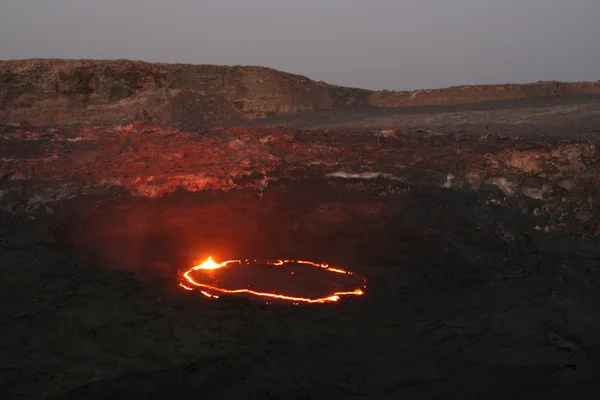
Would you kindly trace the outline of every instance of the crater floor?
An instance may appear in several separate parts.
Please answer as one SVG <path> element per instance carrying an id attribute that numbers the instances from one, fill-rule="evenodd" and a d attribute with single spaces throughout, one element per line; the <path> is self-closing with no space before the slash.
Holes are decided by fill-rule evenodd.
<path id="1" fill-rule="evenodd" d="M 573 120 L 553 127 L 552 119 L 539 135 L 470 132 L 426 126 L 418 131 L 384 126 L 371 130 L 292 130 L 281 127 L 247 127 L 181 132 L 143 123 L 126 127 L 2 127 L 0 194 L 0 394 L 9 399 L 209 398 L 392 399 L 543 397 L 548 398 L 596 398 L 600 328 L 600 247 L 598 243 L 598 153 L 591 122 L 570 136 L 563 134 Z M 268 304 L 237 298 L 210 299 L 178 287 L 178 272 L 209 255 L 219 258 L 276 258 L 317 260 L 353 271 L 369 279 L 366 294 L 327 304 Z"/>

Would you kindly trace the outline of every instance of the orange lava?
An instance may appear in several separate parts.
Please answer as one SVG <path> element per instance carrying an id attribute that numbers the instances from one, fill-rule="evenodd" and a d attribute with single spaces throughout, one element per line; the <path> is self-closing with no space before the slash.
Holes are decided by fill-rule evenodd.
<path id="1" fill-rule="evenodd" d="M 218 263 L 209 257 L 206 261 L 187 270 L 181 276 L 180 286 L 188 291 L 198 290 L 207 297 L 215 298 L 219 298 L 219 294 L 227 294 L 236 295 L 243 294 L 261 297 L 272 300 L 279 300 L 291 302 L 295 304 L 304 303 L 321 303 L 336 302 L 343 296 L 348 296 L 352 295 L 357 296 L 363 295 L 366 287 L 366 279 L 352 272 L 337 268 L 330 267 L 326 264 L 322 264 L 309 261 L 295 260 L 258 261 L 256 260 L 230 260 Z M 305 265 L 323 269 L 329 272 L 351 276 L 355 278 L 359 282 L 361 287 L 351 291 L 340 291 L 334 292 L 323 297 L 311 298 L 307 297 L 291 296 L 284 294 L 264 292 L 244 288 L 242 289 L 227 289 L 217 286 L 199 282 L 191 275 L 196 271 L 202 271 L 210 274 L 211 271 L 227 268 L 231 264 L 241 264 L 249 266 L 256 264 L 261 264 L 275 266 L 284 266 L 292 263 Z M 290 273 L 294 275 L 295 271 Z"/>

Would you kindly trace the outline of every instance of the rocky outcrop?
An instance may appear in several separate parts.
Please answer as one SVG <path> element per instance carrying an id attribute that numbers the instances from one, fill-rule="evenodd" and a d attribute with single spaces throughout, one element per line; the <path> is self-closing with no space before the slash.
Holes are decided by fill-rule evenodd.
<path id="1" fill-rule="evenodd" d="M 575 83 L 543 82 L 525 85 L 467 86 L 446 89 L 396 92 L 386 91 L 376 92 L 330 85 L 300 76 L 260 67 L 166 64 L 121 60 L 108 61 L 94 60 L 33 59 L 0 62 L 0 122 L 27 122 L 35 125 L 104 123 L 113 124 L 145 121 L 187 128 L 197 128 L 229 121 L 287 115 L 317 110 L 344 110 L 371 107 L 394 107 L 461 104 L 498 100 L 557 97 L 578 94 L 600 93 L 600 83 Z"/>
<path id="2" fill-rule="evenodd" d="M 332 87 L 312 81 L 308 78 L 259 67 L 234 67 L 203 65 L 170 65 L 120 60 L 116 61 L 68 60 L 25 60 L 0 62 L 0 121 L 26 121 L 33 124 L 118 123 L 142 120 L 165 124 L 195 126 L 238 119 L 252 119 L 330 108 L 364 106 L 368 91 Z"/>

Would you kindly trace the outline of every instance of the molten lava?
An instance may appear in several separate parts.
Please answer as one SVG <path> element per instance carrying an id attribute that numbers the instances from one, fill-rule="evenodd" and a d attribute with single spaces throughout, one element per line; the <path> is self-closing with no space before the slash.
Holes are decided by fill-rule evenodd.
<path id="1" fill-rule="evenodd" d="M 338 301 L 342 296 L 363 295 L 367 280 L 352 272 L 309 261 L 289 260 L 264 261 L 250 260 L 231 260 L 217 263 L 210 256 L 206 261 L 187 270 L 181 276 L 180 286 L 187 290 L 198 290 L 207 297 L 218 298 L 220 294 L 255 296 L 271 300 L 289 301 L 295 304 L 304 303 L 324 303 Z"/>

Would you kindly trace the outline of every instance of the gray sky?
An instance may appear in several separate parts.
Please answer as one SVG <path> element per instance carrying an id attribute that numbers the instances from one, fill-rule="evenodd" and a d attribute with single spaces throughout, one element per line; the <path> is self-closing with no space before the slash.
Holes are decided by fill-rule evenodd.
<path id="1" fill-rule="evenodd" d="M 43 58 L 83 58 L 106 59 L 124 58 L 174 63 L 260 65 L 300 74 L 335 84 L 376 89 L 420 89 L 466 84 L 525 82 L 544 80 L 600 80 L 600 0 L 0 0 L 0 59 Z"/>

